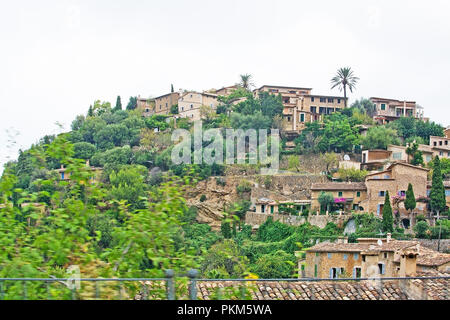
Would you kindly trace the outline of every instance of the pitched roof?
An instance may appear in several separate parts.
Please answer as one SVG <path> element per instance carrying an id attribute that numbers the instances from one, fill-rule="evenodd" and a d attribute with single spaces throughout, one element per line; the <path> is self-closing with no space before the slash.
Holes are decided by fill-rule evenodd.
<path id="1" fill-rule="evenodd" d="M 305 281 L 300 279 L 296 281 L 258 281 L 246 282 L 245 286 L 250 294 L 252 300 L 404 300 L 419 299 L 448 300 L 448 294 L 449 278 L 445 279 L 409 279 L 408 283 L 398 280 L 384 280 L 377 282 L 368 280 L 352 281 Z M 201 300 L 211 300 L 216 296 L 220 287 L 225 292 L 229 289 L 241 287 L 245 283 L 236 281 L 206 281 L 197 281 L 197 298 Z M 143 284 L 149 287 L 149 299 L 161 299 L 156 295 L 152 297 L 152 292 L 157 292 L 157 289 L 165 290 L 165 282 L 153 282 L 147 281 Z M 187 289 L 185 293 L 177 295 L 177 299 L 187 299 Z M 144 299 L 142 292 L 135 296 L 136 300 Z M 408 285 L 414 286 L 412 291 Z"/>
<path id="2" fill-rule="evenodd" d="M 311 187 L 311 190 L 340 190 L 344 191 L 363 190 L 367 190 L 366 186 L 364 182 L 350 182 L 352 183 L 344 182 L 335 182 L 333 183 L 313 183 Z"/>
<path id="3" fill-rule="evenodd" d="M 388 242 L 383 242 L 381 246 L 371 243 L 335 243 L 323 242 L 316 245 L 306 250 L 312 252 L 361 252 L 366 250 L 389 251 L 394 251 L 412 246 L 417 244 L 419 242 L 411 241 L 406 241 L 392 240 Z"/>

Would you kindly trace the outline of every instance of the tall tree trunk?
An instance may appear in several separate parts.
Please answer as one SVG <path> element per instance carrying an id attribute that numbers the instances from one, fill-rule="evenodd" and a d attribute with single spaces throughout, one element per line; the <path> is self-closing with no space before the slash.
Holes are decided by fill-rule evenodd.
<path id="1" fill-rule="evenodd" d="M 346 109 L 347 105 L 347 99 L 346 96 L 347 98 L 346 93 L 346 86 L 344 83 L 344 104 Z"/>

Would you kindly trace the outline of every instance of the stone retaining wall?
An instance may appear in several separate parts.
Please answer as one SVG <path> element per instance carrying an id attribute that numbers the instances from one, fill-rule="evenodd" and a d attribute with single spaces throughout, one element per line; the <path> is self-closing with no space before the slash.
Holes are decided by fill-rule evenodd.
<path id="1" fill-rule="evenodd" d="M 279 221 L 286 224 L 291 225 L 297 226 L 308 222 L 312 225 L 322 228 L 326 226 L 328 222 L 332 222 L 336 224 L 341 228 L 347 220 L 351 218 L 351 215 L 310 215 L 307 217 L 298 216 L 294 216 L 275 214 L 258 213 L 252 212 L 247 212 L 245 218 L 245 223 L 254 226 L 259 226 L 266 221 L 269 216 L 273 217 L 273 221 Z"/>

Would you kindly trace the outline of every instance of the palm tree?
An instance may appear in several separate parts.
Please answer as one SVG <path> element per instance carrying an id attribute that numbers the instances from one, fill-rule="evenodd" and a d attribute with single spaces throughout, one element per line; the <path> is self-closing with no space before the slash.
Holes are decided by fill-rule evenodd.
<path id="1" fill-rule="evenodd" d="M 241 80 L 239 84 L 241 87 L 247 90 L 250 90 L 254 85 L 252 81 L 252 75 L 248 74 L 242 74 L 244 75 L 240 75 Z"/>
<path id="2" fill-rule="evenodd" d="M 353 72 L 350 67 L 346 67 L 338 69 L 336 76 L 335 76 L 331 79 L 331 83 L 332 85 L 331 89 L 338 87 L 340 91 L 344 90 L 344 99 L 345 107 L 347 107 L 347 86 L 350 90 L 351 93 L 355 87 L 355 86 L 359 79 L 358 77 L 354 76 Z"/>

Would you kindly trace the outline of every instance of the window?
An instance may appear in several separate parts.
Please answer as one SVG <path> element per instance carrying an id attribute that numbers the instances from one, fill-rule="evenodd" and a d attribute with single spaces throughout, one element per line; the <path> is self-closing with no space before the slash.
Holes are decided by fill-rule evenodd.
<path id="1" fill-rule="evenodd" d="M 384 259 L 387 259 L 387 252 L 385 252 L 383 256 L 384 256 Z"/>
<path id="2" fill-rule="evenodd" d="M 343 196 L 343 192 L 339 191 L 341 192 L 338 192 L 338 197 L 342 197 Z"/>
<path id="3" fill-rule="evenodd" d="M 193 109 L 193 105 L 192 104 L 190 105 L 191 109 Z"/>
<path id="4" fill-rule="evenodd" d="M 393 159 L 396 160 L 401 160 L 402 158 L 402 152 L 394 152 L 393 155 Z"/>
<path id="5" fill-rule="evenodd" d="M 303 114 L 300 114 L 300 122 L 304 122 L 305 120 L 305 114 L 301 113 Z"/>
<path id="6" fill-rule="evenodd" d="M 314 102 L 314 97 L 311 97 L 311 102 Z"/>
<path id="7" fill-rule="evenodd" d="M 384 197 L 385 195 L 385 191 L 379 191 L 379 195 L 380 197 Z"/>
<path id="8" fill-rule="evenodd" d="M 325 103 L 326 102 L 326 98 L 320 98 L 320 102 Z"/>
<path id="9" fill-rule="evenodd" d="M 264 213 L 265 213 L 265 205 L 261 205 L 261 212 Z"/>
<path id="10" fill-rule="evenodd" d="M 328 98 L 328 103 L 333 103 L 334 101 L 334 99 L 332 98 Z"/>
<path id="11" fill-rule="evenodd" d="M 332 279 L 336 279 L 340 276 L 338 275 L 344 274 L 345 271 L 344 268 L 330 268 L 330 278 Z"/>
<path id="12" fill-rule="evenodd" d="M 271 214 L 275 213 L 274 212 L 274 207 L 272 204 L 270 208 Z"/>
<path id="13" fill-rule="evenodd" d="M 378 264 L 379 274 L 384 275 L 385 273 L 385 265 L 382 263 L 380 263 Z"/>
<path id="14" fill-rule="evenodd" d="M 357 191 L 357 197 L 360 197 L 361 194 L 360 191 Z"/>
<path id="15" fill-rule="evenodd" d="M 316 113 L 316 111 L 317 107 L 315 106 L 311 106 L 310 109 L 312 113 Z"/>
<path id="16" fill-rule="evenodd" d="M 405 197 L 406 195 L 406 191 L 402 190 L 398 192 L 398 195 L 402 197 Z"/>
<path id="17" fill-rule="evenodd" d="M 337 100 L 338 102 L 336 103 L 340 104 L 341 103 L 341 99 L 338 98 Z"/>
<path id="18" fill-rule="evenodd" d="M 354 267 L 353 274 L 353 278 L 361 278 L 361 267 Z"/>
<path id="19" fill-rule="evenodd" d="M 432 158 L 431 155 L 426 155 L 426 161 L 429 162 L 433 159 Z"/>
<path id="20" fill-rule="evenodd" d="M 437 146 L 437 142 L 435 140 L 433 143 L 434 146 Z"/>
<path id="21" fill-rule="evenodd" d="M 348 260 L 348 254 L 343 254 L 343 260 Z"/>
<path id="22" fill-rule="evenodd" d="M 318 272 L 318 267 L 316 264 L 314 267 L 314 277 L 317 278 Z"/>
<path id="23" fill-rule="evenodd" d="M 332 253 L 328 253 L 327 255 L 329 260 L 330 259 L 332 258 Z"/>
<path id="24" fill-rule="evenodd" d="M 442 146 L 442 141 L 439 141 L 439 145 Z"/>
<path id="25" fill-rule="evenodd" d="M 359 254 L 358 253 L 354 253 L 353 256 L 353 258 L 355 261 L 359 259 Z"/>
<path id="26" fill-rule="evenodd" d="M 385 104 L 381 104 L 381 110 L 386 110 L 386 105 Z"/>
<path id="27" fill-rule="evenodd" d="M 440 156 L 443 156 L 444 154 L 443 150 L 442 152 L 441 150 L 439 153 Z"/>
<path id="28" fill-rule="evenodd" d="M 291 118 L 289 117 L 287 117 L 289 123 L 291 120 Z"/>
<path id="29" fill-rule="evenodd" d="M 365 262 L 366 260 L 364 254 L 362 257 L 362 261 Z"/>
<path id="30" fill-rule="evenodd" d="M 316 251 L 315 256 L 318 257 L 319 255 L 318 251 L 317 253 Z"/>
<path id="31" fill-rule="evenodd" d="M 446 197 L 450 197 L 450 190 L 445 190 L 445 195 Z"/>
<path id="32" fill-rule="evenodd" d="M 61 172 L 61 179 L 64 180 L 64 172 Z"/>

